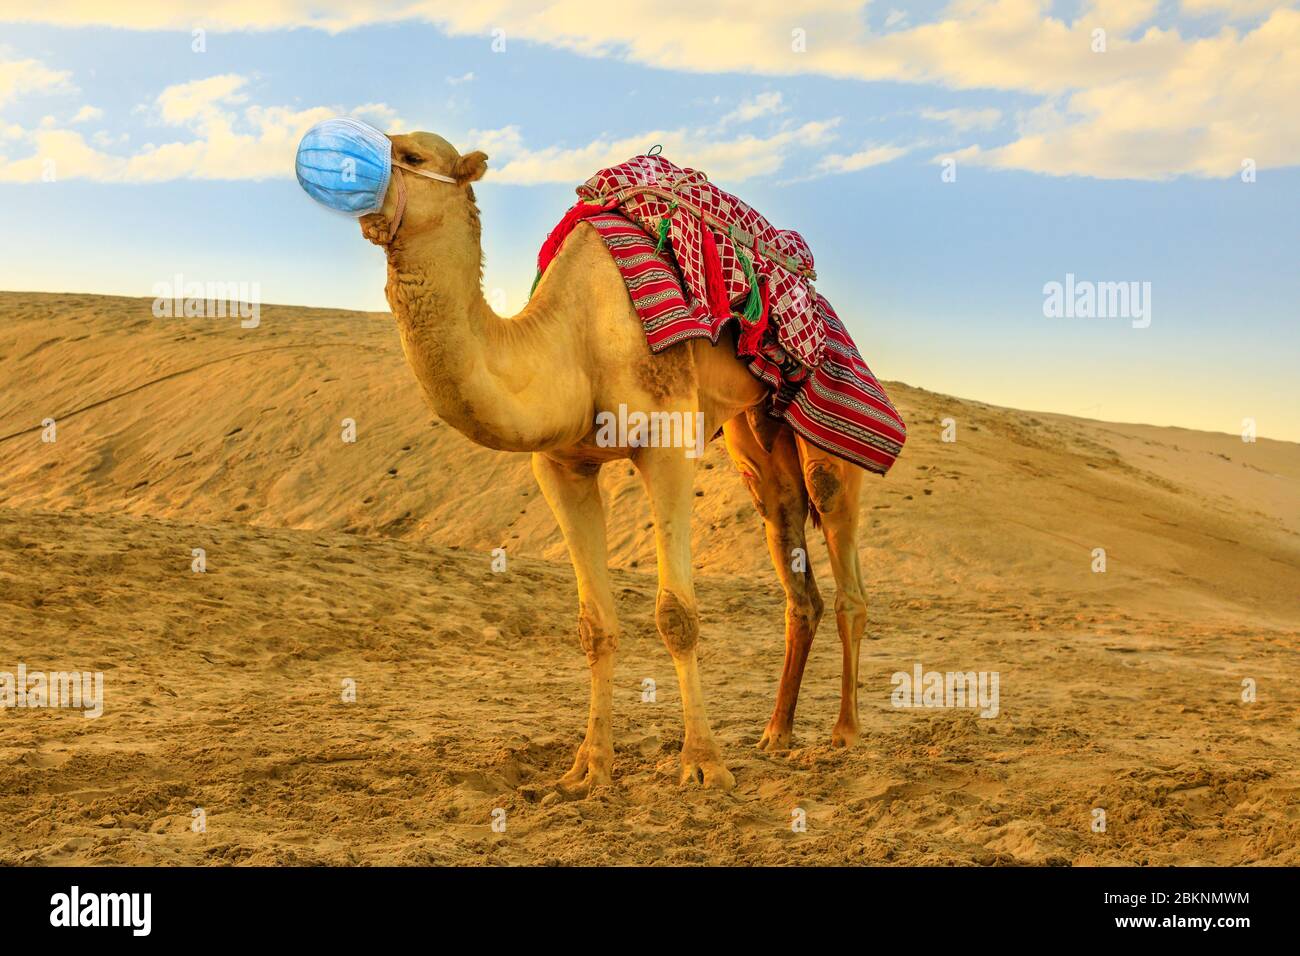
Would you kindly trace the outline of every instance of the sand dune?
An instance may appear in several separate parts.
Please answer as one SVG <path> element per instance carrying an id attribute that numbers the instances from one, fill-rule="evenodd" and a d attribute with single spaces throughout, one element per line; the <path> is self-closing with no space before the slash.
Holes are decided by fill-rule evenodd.
<path id="1" fill-rule="evenodd" d="M 823 624 L 804 684 L 794 752 L 774 757 L 754 752 L 780 672 L 782 607 L 752 504 L 718 444 L 698 470 L 694 541 L 704 625 L 702 666 L 716 730 L 739 784 L 727 797 L 679 790 L 671 776 L 681 732 L 676 683 L 653 626 L 653 547 L 645 494 L 627 466 L 603 474 L 625 634 L 618 663 L 616 784 L 579 803 L 559 800 L 545 785 L 566 769 L 585 723 L 586 665 L 577 646 L 572 575 L 552 517 L 530 478 L 527 457 L 481 450 L 438 421 L 421 400 L 388 316 L 268 306 L 255 330 L 230 319 L 155 319 L 147 299 L 0 292 L 0 668 L 103 670 L 109 697 L 97 721 L 64 711 L 0 710 L 0 863 L 149 862 L 204 863 L 1298 863 L 1300 780 L 1295 754 L 1300 668 L 1300 445 L 1003 409 L 889 383 L 912 435 L 891 476 L 868 482 L 862 548 L 873 608 L 862 668 L 863 742 L 849 753 L 828 746 L 838 698 L 839 648 L 832 623 Z M 993 670 L 1001 673 L 1001 714 L 986 721 L 967 711 L 894 709 L 889 675 L 919 662 L 933 670 Z M 488 568 L 495 547 L 511 556 L 505 575 Z M 813 560 L 825 593 L 831 591 L 820 542 Z M 190 572 L 194 547 L 207 550 L 208 573 Z M 807 833 L 790 831 L 792 809 L 807 812 Z M 1091 831 L 1093 808 L 1107 810 L 1107 832 Z M 193 808 L 205 809 L 207 833 L 191 832 Z M 356 680 L 357 702 L 340 701 L 342 680 Z M 657 681 L 657 701 L 641 702 L 643 678 Z M 57 442 L 40 441 L 45 418 L 57 420 Z M 506 810 L 507 832 L 491 831 L 492 809 Z M 1244 678 L 1257 682 L 1258 701 L 1240 701 Z M 1106 549 L 1106 573 L 1093 573 L 1093 548 Z M 343 419 L 355 419 L 357 442 L 342 441 Z M 956 421 L 957 441 L 940 440 L 945 418 Z"/>

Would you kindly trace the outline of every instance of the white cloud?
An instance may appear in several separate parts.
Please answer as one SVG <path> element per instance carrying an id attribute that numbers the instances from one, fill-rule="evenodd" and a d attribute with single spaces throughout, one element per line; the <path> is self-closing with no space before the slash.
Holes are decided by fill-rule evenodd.
<path id="1" fill-rule="evenodd" d="M 348 114 L 386 132 L 396 132 L 409 129 L 408 124 L 397 113 L 394 109 L 383 103 L 367 103 L 353 108 Z"/>
<path id="2" fill-rule="evenodd" d="M 263 30 L 310 27 L 336 32 L 369 24 L 391 22 L 422 17 L 428 4 L 416 2 L 391 2 L 387 0 L 278 0 L 270 3 L 261 0 L 171 0 L 167 3 L 135 3 L 106 4 L 98 0 L 45 0 L 38 6 L 13 4 L 3 15 L 7 21 L 46 23 L 62 26 L 82 26 L 95 25 L 137 30 L 182 30 L 187 33 L 198 24 L 211 31 L 242 30 Z"/>
<path id="3" fill-rule="evenodd" d="M 482 149 L 494 159 L 492 181 L 512 184 L 581 183 L 598 169 L 621 163 L 657 144 L 662 146 L 664 155 L 679 165 L 702 169 L 715 181 L 735 182 L 780 171 L 791 153 L 830 142 L 840 120 L 836 119 L 808 122 L 764 136 L 748 134 L 725 136 L 719 126 L 695 129 L 655 130 L 617 138 L 602 137 L 579 147 L 552 146 L 535 149 L 526 147 L 517 127 L 469 132 L 466 148 Z"/>
<path id="4" fill-rule="evenodd" d="M 20 96 L 32 93 L 55 93 L 74 92 L 77 88 L 72 84 L 70 72 L 50 69 L 34 58 L 24 60 L 0 61 L 0 105 L 4 105 Z"/>
<path id="5" fill-rule="evenodd" d="M 938 110 L 927 108 L 920 111 L 922 118 L 933 121 L 947 123 L 960 133 L 976 129 L 986 130 L 994 128 L 1002 121 L 1002 112 L 995 108 L 975 109 L 957 108 L 945 110 Z"/>
<path id="6" fill-rule="evenodd" d="M 345 112 L 391 127 L 401 126 L 400 117 L 384 103 L 370 103 L 348 111 L 340 107 L 322 106 L 300 110 L 279 106 L 248 105 L 247 79 L 232 73 L 166 87 L 147 108 L 163 125 L 187 130 L 193 137 L 182 141 L 148 144 L 130 156 L 106 151 L 123 140 L 95 134 L 89 144 L 80 132 L 45 124 L 14 137 L 33 151 L 26 158 L 0 162 L 0 181 L 30 182 L 41 179 L 47 161 L 53 161 L 59 179 L 82 178 L 100 181 L 153 182 L 182 178 L 234 180 L 270 178 L 291 175 L 298 141 L 312 124 Z"/>
<path id="7" fill-rule="evenodd" d="M 1233 19 L 1242 19 L 1267 14 L 1279 6 L 1277 0 L 1182 0 L 1180 7 L 1184 12 L 1194 16 L 1215 15 L 1223 15 Z"/>
<path id="8" fill-rule="evenodd" d="M 123 145 L 129 141 L 129 134 L 124 132 L 117 135 L 102 130 L 94 133 L 91 137 L 91 142 L 98 146 L 106 148 Z"/>
<path id="9" fill-rule="evenodd" d="M 227 74 L 174 85 L 163 90 L 153 105 L 159 111 L 162 121 L 170 125 L 191 125 L 202 128 L 223 116 L 229 106 L 247 101 L 247 96 L 239 91 L 246 83 L 245 78 L 235 74 Z"/>
<path id="10" fill-rule="evenodd" d="M 1127 34 L 1136 27 L 1151 20 L 1158 10 L 1160 0 L 1092 0 L 1091 4 L 1085 9 L 1083 14 L 1092 24 L 1106 29 L 1108 33 Z"/>
<path id="11" fill-rule="evenodd" d="M 1294 93 L 1300 86 L 1300 11 L 1278 4 L 1263 23 L 1244 30 L 1227 25 L 1211 37 L 1189 37 L 1152 23 L 1158 0 L 1095 0 L 1070 22 L 1052 15 L 1050 0 L 954 0 L 932 21 L 882 33 L 870 32 L 858 0 L 819 0 L 765 4 L 744 0 L 716 0 L 703 20 L 696 1 L 666 0 L 650 5 L 624 5 L 613 18 L 581 0 L 539 5 L 520 0 L 485 0 L 439 9 L 435 21 L 454 34 L 484 33 L 497 23 L 509 23 L 511 35 L 594 56 L 618 56 L 661 68 L 706 72 L 729 71 L 773 75 L 813 73 L 854 80 L 924 83 L 960 90 L 996 89 L 1065 101 L 1060 130 L 1023 138 L 984 154 L 990 165 L 1050 174 L 1143 178 L 1236 175 L 1243 157 L 1253 158 L 1261 169 L 1297 164 L 1300 119 Z M 792 50 L 791 25 L 806 30 L 806 53 Z M 1107 53 L 1092 52 L 1092 30 L 1107 30 Z M 1143 121 L 1154 127 L 1149 137 L 1141 129 Z"/>
<path id="12" fill-rule="evenodd" d="M 526 152 L 521 132 L 518 126 L 513 125 L 491 130 L 469 130 L 465 147 L 485 151 L 494 161 L 493 166 L 498 169 L 503 161 Z"/>
<path id="13" fill-rule="evenodd" d="M 1047 102 L 1023 120 L 1020 138 L 1007 145 L 973 152 L 972 161 L 996 168 L 1027 169 L 1052 175 L 1076 175 L 1109 178 L 1167 179 L 1179 175 L 1214 177 L 1237 175 L 1244 159 L 1252 159 L 1259 168 L 1294 165 L 1300 155 L 1300 110 L 1296 106 L 1296 90 L 1300 88 L 1300 11 L 1278 11 L 1257 29 L 1240 37 L 1230 31 L 1194 43 L 1176 69 L 1154 75 L 1134 75 Z"/>
<path id="14" fill-rule="evenodd" d="M 775 115 L 785 112 L 787 108 L 784 104 L 782 94 L 774 91 L 759 94 L 741 102 L 737 108 L 723 117 L 721 121 L 723 125 L 748 123 L 765 116 Z"/>
<path id="15" fill-rule="evenodd" d="M 101 109 L 90 105 L 83 105 L 70 120 L 69 122 L 75 124 L 86 122 L 91 122 L 103 118 L 105 112 Z"/>
<path id="16" fill-rule="evenodd" d="M 458 76 L 447 76 L 446 81 L 449 85 L 458 86 L 472 82 L 475 78 L 475 74 L 471 71 Z"/>
<path id="17" fill-rule="evenodd" d="M 303 26 L 338 31 L 366 24 L 421 18 L 456 36 L 483 36 L 504 23 L 510 41 L 532 41 L 594 57 L 620 57 L 659 69 L 770 75 L 816 74 L 844 79 L 935 84 L 949 89 L 1010 91 L 1062 102 L 1057 126 L 978 153 L 983 163 L 1044 173 L 1112 177 L 1227 176 L 1237 172 L 1241 157 L 1250 157 L 1262 168 L 1296 165 L 1300 126 L 1294 91 L 1300 87 L 1300 13 L 1287 0 L 1184 0 L 1181 10 L 1202 23 L 1224 21 L 1214 36 L 1183 36 L 1176 27 L 1156 26 L 1159 0 L 1090 0 L 1071 21 L 1054 14 L 1051 0 L 953 0 L 928 21 L 911 26 L 895 18 L 885 32 L 872 32 L 865 16 L 866 0 L 714 0 L 704 15 L 698 0 L 670 0 L 620 6 L 615 16 L 598 0 L 490 0 L 455 5 L 425 0 L 221 0 L 175 0 L 171 3 L 104 5 L 94 0 L 46 0 L 8 13 L 10 19 L 80 25 L 94 23 L 130 28 L 187 30 L 200 21 L 212 29 L 274 29 Z M 1095 28 L 1107 30 L 1107 53 L 1093 53 L 1090 38 Z M 790 40 L 795 26 L 807 34 L 802 52 Z"/>
<path id="18" fill-rule="evenodd" d="M 822 158 L 816 168 L 818 172 L 829 174 L 849 173 L 890 162 L 910 152 L 912 147 L 904 147 L 892 145 L 869 146 L 852 154 L 830 154 Z"/>

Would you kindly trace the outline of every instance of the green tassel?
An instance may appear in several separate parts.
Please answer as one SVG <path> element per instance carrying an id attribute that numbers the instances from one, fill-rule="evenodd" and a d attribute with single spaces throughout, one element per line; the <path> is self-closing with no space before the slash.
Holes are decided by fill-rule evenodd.
<path id="1" fill-rule="evenodd" d="M 750 262 L 746 257 L 738 244 L 736 244 L 736 253 L 749 284 L 749 293 L 741 315 L 744 322 L 751 325 L 755 323 L 760 319 L 762 312 L 762 304 L 758 278 Z"/>
<path id="2" fill-rule="evenodd" d="M 656 256 L 660 253 L 667 242 L 671 225 L 671 217 L 678 205 L 675 201 L 669 206 L 667 211 L 663 218 L 661 218 L 658 229 L 658 241 L 655 248 Z"/>
<path id="3" fill-rule="evenodd" d="M 538 269 L 528 295 L 528 299 L 530 300 L 538 285 L 542 277 L 542 271 Z"/>

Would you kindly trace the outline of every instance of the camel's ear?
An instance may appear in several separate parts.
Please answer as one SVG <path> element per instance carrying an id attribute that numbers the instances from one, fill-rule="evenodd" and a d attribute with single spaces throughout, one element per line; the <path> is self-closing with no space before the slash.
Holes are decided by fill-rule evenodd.
<path id="1" fill-rule="evenodd" d="M 474 151 L 459 158 L 456 164 L 454 175 L 461 184 L 469 183 L 481 179 L 487 170 L 487 155 L 480 151 Z"/>

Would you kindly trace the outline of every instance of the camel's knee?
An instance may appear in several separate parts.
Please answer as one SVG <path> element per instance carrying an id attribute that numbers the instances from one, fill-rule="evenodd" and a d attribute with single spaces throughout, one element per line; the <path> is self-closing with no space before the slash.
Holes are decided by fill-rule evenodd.
<path id="1" fill-rule="evenodd" d="M 811 643 L 824 613 L 824 603 L 815 586 L 810 590 L 803 590 L 787 595 L 786 616 L 787 634 L 799 641 Z"/>
<path id="2" fill-rule="evenodd" d="M 866 600 L 862 592 L 849 588 L 842 588 L 836 593 L 835 608 L 837 623 L 842 635 L 856 641 L 860 639 L 865 629 L 868 609 Z"/>
<path id="3" fill-rule="evenodd" d="M 699 624 L 698 614 L 693 605 L 688 603 L 670 590 L 661 590 L 658 595 L 655 614 L 656 626 L 667 648 L 675 658 L 691 653 L 698 644 Z"/>
<path id="4" fill-rule="evenodd" d="M 844 615 L 865 615 L 867 610 L 867 601 L 862 591 L 846 582 L 840 586 L 836 594 L 835 603 L 835 609 L 837 616 Z"/>
<path id="5" fill-rule="evenodd" d="M 805 484 L 811 504 L 818 514 L 823 517 L 835 514 L 844 506 L 846 497 L 844 483 L 837 467 L 829 462 L 815 461 L 807 466 L 805 474 Z"/>
<path id="6" fill-rule="evenodd" d="M 618 645 L 617 627 L 607 622 L 598 614 L 585 605 L 579 610 L 579 639 L 589 663 L 594 665 L 597 660 L 613 653 Z"/>

